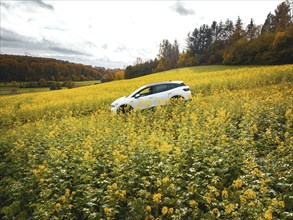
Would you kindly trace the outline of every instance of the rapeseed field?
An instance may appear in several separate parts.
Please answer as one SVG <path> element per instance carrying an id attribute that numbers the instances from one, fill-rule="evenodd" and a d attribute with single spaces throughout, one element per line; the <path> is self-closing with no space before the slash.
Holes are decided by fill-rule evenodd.
<path id="1" fill-rule="evenodd" d="M 197 71 L 197 67 L 172 70 L 135 79 L 119 81 L 69 90 L 0 97 L 0 155 L 0 219 L 7 219 L 255 219 L 263 220 L 278 219 L 290 219 L 293 215 L 293 170 L 292 106 L 293 96 L 293 65 L 224 69 L 223 70 Z M 110 103 L 118 97 L 127 95 L 142 85 L 165 80 L 183 80 L 191 89 L 193 98 L 190 102 L 163 106 L 152 110 L 140 111 L 127 115 L 113 115 L 110 111 Z"/>

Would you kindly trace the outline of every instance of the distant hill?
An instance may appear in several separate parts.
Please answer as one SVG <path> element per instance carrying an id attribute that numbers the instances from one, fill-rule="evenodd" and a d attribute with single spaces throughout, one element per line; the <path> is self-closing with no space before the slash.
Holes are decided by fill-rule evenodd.
<path id="1" fill-rule="evenodd" d="M 87 65 L 72 63 L 65 61 L 58 60 L 49 58 L 41 58 L 28 56 L 6 55 L 0 54 L 0 81 L 3 82 L 18 81 L 23 82 L 38 81 L 42 80 L 51 81 L 63 81 L 70 80 L 74 81 L 95 80 L 102 80 L 107 73 L 107 69 L 100 67 L 94 67 Z"/>

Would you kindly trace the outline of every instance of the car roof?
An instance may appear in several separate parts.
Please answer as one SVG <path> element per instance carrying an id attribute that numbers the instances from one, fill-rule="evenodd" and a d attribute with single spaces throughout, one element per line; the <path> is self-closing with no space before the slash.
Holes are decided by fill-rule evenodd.
<path id="1" fill-rule="evenodd" d="M 180 84 L 184 82 L 182 81 L 166 81 L 162 82 L 159 82 L 153 83 L 143 86 L 144 87 L 154 86 L 164 84 L 174 84 L 172 83 Z"/>
<path id="2" fill-rule="evenodd" d="M 139 91 L 140 91 L 148 87 L 159 85 L 164 84 L 170 84 L 175 83 L 180 84 L 184 82 L 182 81 L 166 81 L 164 82 L 158 82 L 145 85 L 139 88 L 130 94 L 129 96 L 131 96 Z"/>

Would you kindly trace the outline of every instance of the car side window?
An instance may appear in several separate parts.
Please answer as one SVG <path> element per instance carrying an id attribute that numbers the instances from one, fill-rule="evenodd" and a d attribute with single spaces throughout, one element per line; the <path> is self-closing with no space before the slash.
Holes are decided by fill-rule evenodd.
<path id="1" fill-rule="evenodd" d="M 164 84 L 160 85 L 154 86 L 154 93 L 158 93 L 163 92 L 168 90 L 168 86 L 169 85 Z"/>
<path id="2" fill-rule="evenodd" d="M 146 96 L 152 94 L 151 87 L 148 87 L 138 92 L 137 95 L 138 93 L 140 97 Z"/>
<path id="3" fill-rule="evenodd" d="M 168 84 L 168 90 L 174 89 L 174 88 L 178 87 L 178 84 L 173 84 L 175 83 L 171 84 Z"/>

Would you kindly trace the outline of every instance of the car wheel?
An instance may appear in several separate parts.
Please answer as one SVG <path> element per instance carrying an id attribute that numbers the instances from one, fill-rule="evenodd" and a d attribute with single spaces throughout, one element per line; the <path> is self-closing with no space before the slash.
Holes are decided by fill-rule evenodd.
<path id="1" fill-rule="evenodd" d="M 119 114 L 123 114 L 130 113 L 133 111 L 133 107 L 129 105 L 122 105 L 124 106 L 120 106 L 117 110 L 118 115 Z"/>
<path id="2" fill-rule="evenodd" d="M 185 99 L 181 96 L 175 96 L 170 99 L 171 104 L 178 104 L 182 103 Z"/>

